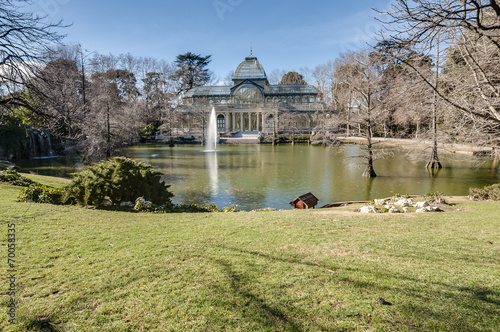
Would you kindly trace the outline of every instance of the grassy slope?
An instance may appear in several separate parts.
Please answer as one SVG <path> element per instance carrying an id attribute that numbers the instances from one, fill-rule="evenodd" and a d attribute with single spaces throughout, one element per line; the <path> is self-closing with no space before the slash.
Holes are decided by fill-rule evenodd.
<path id="1" fill-rule="evenodd" d="M 492 331 L 499 327 L 500 284 L 499 259 L 500 239 L 497 203 L 461 203 L 457 207 L 467 210 L 442 214 L 361 216 L 346 212 L 353 209 L 318 211 L 292 211 L 257 213 L 156 215 L 98 211 L 79 208 L 16 203 L 17 188 L 0 184 L 0 217 L 4 220 L 22 215 L 36 218 L 17 222 L 18 287 L 19 291 L 18 325 L 6 325 L 6 296 L 1 297 L 0 330 L 13 331 L 39 330 L 72 331 L 206 331 L 353 330 L 403 331 L 407 330 Z M 0 235 L 2 249 L 0 273 L 6 275 L 6 251 L 7 225 L 2 221 Z M 382 306 L 377 303 L 378 296 L 392 302 L 394 306 Z M 4 281 L 0 287 L 1 295 L 6 293 L 7 285 Z"/>
<path id="2" fill-rule="evenodd" d="M 56 177 L 47 176 L 31 174 L 27 173 L 21 173 L 22 176 L 43 184 L 46 185 L 54 187 L 62 187 L 72 182 L 68 179 Z"/>

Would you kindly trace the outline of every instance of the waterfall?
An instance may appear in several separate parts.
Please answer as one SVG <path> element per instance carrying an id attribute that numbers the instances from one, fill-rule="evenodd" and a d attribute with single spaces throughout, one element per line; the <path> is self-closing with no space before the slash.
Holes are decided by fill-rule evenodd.
<path id="1" fill-rule="evenodd" d="M 208 122 L 207 129 L 207 133 L 205 145 L 205 151 L 216 151 L 217 149 L 217 121 L 214 107 L 212 107 L 212 110 L 209 117 Z"/>
<path id="2" fill-rule="evenodd" d="M 43 130 L 35 129 L 31 131 L 29 143 L 30 144 L 29 149 L 31 158 L 49 158 L 53 156 L 52 144 L 51 142 L 50 133 L 48 129 Z"/>

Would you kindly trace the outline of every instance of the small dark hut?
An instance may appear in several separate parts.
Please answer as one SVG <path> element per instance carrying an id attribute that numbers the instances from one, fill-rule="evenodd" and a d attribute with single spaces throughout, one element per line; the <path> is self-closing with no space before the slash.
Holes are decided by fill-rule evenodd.
<path id="1" fill-rule="evenodd" d="M 296 199 L 289 203 L 294 209 L 309 209 L 313 208 L 318 204 L 319 200 L 317 197 L 315 197 L 312 193 L 308 193 L 306 194 L 301 196 L 296 198 Z"/>

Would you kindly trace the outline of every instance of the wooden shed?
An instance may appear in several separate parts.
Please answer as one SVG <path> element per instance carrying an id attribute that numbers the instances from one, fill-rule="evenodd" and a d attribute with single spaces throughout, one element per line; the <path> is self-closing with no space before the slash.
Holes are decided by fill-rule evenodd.
<path id="1" fill-rule="evenodd" d="M 308 193 L 298 197 L 288 204 L 291 204 L 292 208 L 297 209 L 309 209 L 313 208 L 318 204 L 319 200 L 317 197 L 315 197 L 312 193 Z"/>

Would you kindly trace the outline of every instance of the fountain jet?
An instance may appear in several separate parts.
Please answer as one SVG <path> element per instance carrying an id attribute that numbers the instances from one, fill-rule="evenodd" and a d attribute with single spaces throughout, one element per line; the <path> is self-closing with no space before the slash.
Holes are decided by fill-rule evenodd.
<path id="1" fill-rule="evenodd" d="M 207 135 L 205 145 L 205 151 L 210 152 L 215 152 L 217 149 L 217 121 L 214 107 L 212 107 L 212 110 L 209 117 L 208 122 L 207 131 Z"/>

